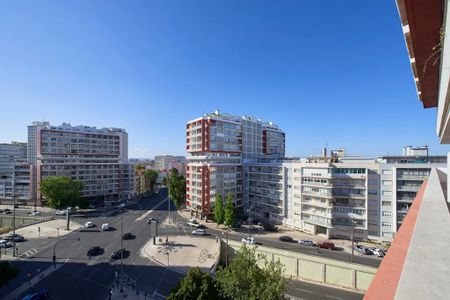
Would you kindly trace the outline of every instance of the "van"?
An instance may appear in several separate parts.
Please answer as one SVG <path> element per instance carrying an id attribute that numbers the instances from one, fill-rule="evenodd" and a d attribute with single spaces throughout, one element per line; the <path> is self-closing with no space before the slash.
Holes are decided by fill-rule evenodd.
<path id="1" fill-rule="evenodd" d="M 101 226 L 102 230 L 102 231 L 106 231 L 109 230 L 109 224 L 107 223 L 102 224 L 102 228 Z"/>

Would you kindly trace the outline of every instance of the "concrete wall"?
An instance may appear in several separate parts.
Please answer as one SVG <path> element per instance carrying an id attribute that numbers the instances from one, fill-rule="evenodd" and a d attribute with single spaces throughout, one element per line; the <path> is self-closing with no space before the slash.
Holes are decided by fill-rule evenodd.
<path id="1" fill-rule="evenodd" d="M 258 245 L 256 252 L 265 255 L 269 261 L 275 261 L 279 260 L 285 267 L 285 275 L 293 279 L 317 282 L 327 285 L 342 287 L 362 291 L 366 291 L 375 275 L 377 268 L 350 263 L 332 259 L 328 259 L 310 255 L 267 247 Z M 227 248 L 226 240 L 222 239 L 221 256 L 222 263 L 226 262 L 226 253 L 228 248 L 228 256 L 229 262 L 233 258 L 236 252 L 242 247 L 242 243 L 237 241 L 230 241 Z"/>

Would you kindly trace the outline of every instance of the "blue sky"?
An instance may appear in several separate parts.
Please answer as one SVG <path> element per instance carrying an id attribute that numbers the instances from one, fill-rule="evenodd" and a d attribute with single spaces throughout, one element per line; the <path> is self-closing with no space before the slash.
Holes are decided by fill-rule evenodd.
<path id="1" fill-rule="evenodd" d="M 129 134 L 130 157 L 151 157 L 158 154 L 185 154 L 185 122 L 218 108 L 225 113 L 253 115 L 276 123 L 286 131 L 288 155 L 318 154 L 322 146 L 345 147 L 350 154 L 374 155 L 383 154 L 400 154 L 403 145 L 430 145 L 432 154 L 446 153 L 450 147 L 439 145 L 435 130 L 436 109 L 424 109 L 417 98 L 395 1 L 230 1 L 197 0 L 163 1 L 89 1 L 0 1 L 0 142 L 26 139 L 26 126 L 34 120 L 47 120 L 56 125 L 64 122 L 102 127 L 125 127 Z"/>

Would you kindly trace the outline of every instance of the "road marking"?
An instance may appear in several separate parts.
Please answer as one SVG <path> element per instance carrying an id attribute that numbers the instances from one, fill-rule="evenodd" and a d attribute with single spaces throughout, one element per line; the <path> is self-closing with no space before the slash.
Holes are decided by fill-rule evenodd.
<path id="1" fill-rule="evenodd" d="M 134 221 L 137 222 L 144 220 L 142 219 L 144 219 L 158 207 L 164 203 L 166 200 L 167 202 L 168 197 L 167 197 L 158 203 L 151 209 L 146 212 L 141 216 Z"/>
<path id="2" fill-rule="evenodd" d="M 329 295 L 325 295 L 325 297 L 338 300 L 344 300 L 344 298 L 333 296 Z"/>
<path id="3" fill-rule="evenodd" d="M 295 287 L 296 290 L 301 291 L 303 292 L 312 294 L 313 292 L 314 291 L 299 288 Z"/>
<path id="4" fill-rule="evenodd" d="M 307 300 L 307 299 L 299 297 L 293 296 L 288 294 L 284 294 L 290 299 L 301 300 Z"/>

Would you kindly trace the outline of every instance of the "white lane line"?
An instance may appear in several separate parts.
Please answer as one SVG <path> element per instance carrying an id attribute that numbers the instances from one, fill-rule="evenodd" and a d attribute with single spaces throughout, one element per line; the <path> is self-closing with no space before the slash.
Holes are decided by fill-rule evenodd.
<path id="1" fill-rule="evenodd" d="M 301 300 L 307 300 L 307 299 L 299 297 L 293 296 L 288 294 L 284 294 L 290 299 Z"/>
<path id="2" fill-rule="evenodd" d="M 341 300 L 346 300 L 343 298 L 329 295 L 325 295 L 325 297 L 332 299 Z"/>
<path id="3" fill-rule="evenodd" d="M 313 293 L 313 291 L 299 288 L 295 287 L 296 290 L 311 294 Z"/>

